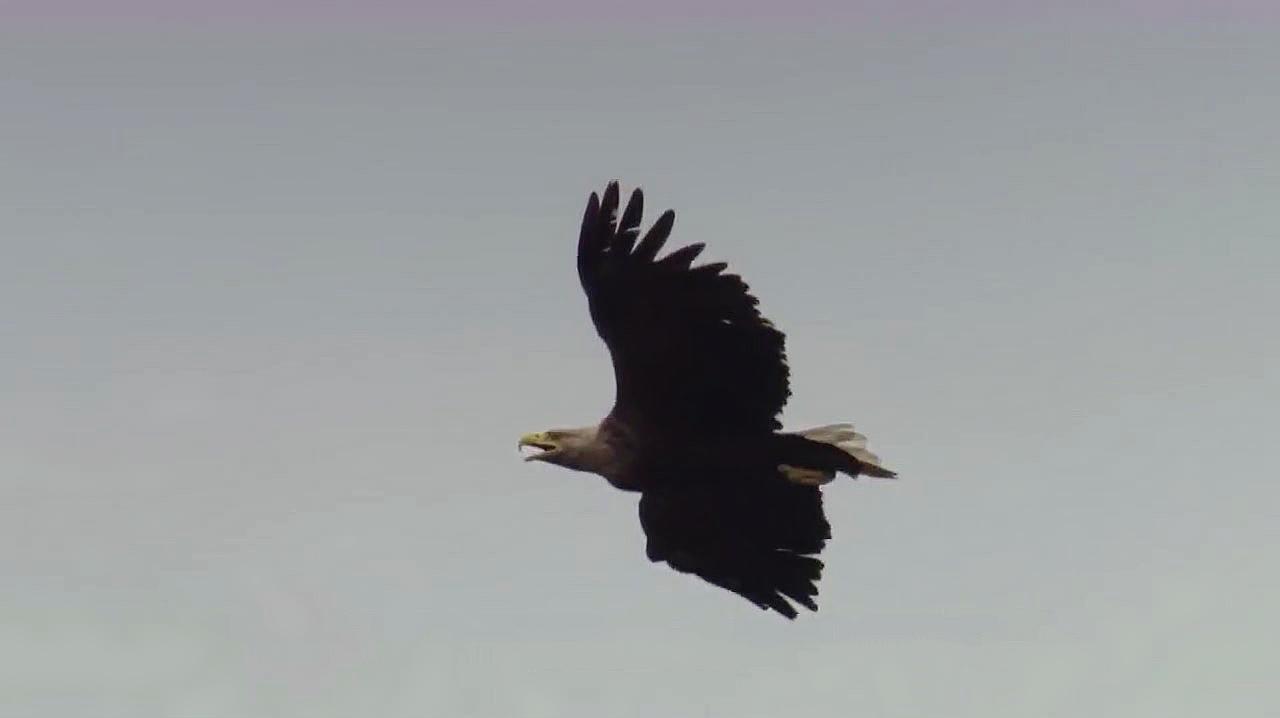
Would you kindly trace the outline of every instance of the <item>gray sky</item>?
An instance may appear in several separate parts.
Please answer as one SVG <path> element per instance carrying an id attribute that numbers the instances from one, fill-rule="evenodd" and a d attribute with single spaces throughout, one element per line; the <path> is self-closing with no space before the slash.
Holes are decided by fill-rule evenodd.
<path id="1" fill-rule="evenodd" d="M 1280 568 L 1271 446 L 1276 428 L 1280 248 L 1280 51 L 1273 24 L 1095 18 L 1069 21 L 790 24 L 484 27 L 307 26 L 130 28 L 36 23 L 0 35 L 0 338 L 0 714 L 67 717 L 476 716 L 1261 716 L 1279 713 Z M 746 277 L 789 340 L 795 394 L 784 419 L 791 428 L 852 419 L 903 480 L 839 482 L 826 491 L 833 531 L 818 613 L 789 624 L 725 592 L 646 561 L 633 497 L 586 476 L 519 462 L 514 439 L 525 431 L 593 421 L 609 409 L 613 378 L 573 275 L 575 228 L 587 193 L 613 178 L 646 187 L 651 211 L 677 209 L 676 241 L 702 241 Z"/>

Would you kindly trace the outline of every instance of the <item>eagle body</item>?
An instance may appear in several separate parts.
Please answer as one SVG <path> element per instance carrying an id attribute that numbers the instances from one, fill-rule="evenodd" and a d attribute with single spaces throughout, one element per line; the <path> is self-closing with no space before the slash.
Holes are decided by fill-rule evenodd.
<path id="1" fill-rule="evenodd" d="M 865 438 L 846 423 L 784 433 L 777 418 L 790 394 L 784 335 L 761 315 L 746 283 L 723 263 L 693 265 L 704 246 L 696 243 L 661 255 L 675 220 L 669 209 L 640 237 L 643 192 L 635 190 L 619 216 L 620 192 L 616 182 L 588 200 L 579 235 L 577 263 L 591 318 L 613 361 L 616 393 L 612 411 L 595 426 L 544 431 L 522 437 L 520 444 L 540 451 L 527 458 L 600 475 L 616 488 L 640 494 L 639 515 L 649 559 L 695 575 L 791 619 L 798 614 L 793 602 L 814 611 L 823 562 L 816 558 L 831 535 L 819 489 L 838 474 L 894 477 L 865 446 Z"/>

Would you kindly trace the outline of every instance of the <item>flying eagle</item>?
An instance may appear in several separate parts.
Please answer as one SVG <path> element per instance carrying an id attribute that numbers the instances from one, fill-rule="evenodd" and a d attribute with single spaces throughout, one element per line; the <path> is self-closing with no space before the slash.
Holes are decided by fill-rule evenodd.
<path id="1" fill-rule="evenodd" d="M 830 425 L 793 433 L 783 432 L 777 418 L 790 394 L 783 333 L 761 315 L 747 285 L 723 263 L 692 265 L 705 246 L 697 243 L 658 256 L 673 229 L 674 213 L 669 209 L 640 237 L 643 194 L 636 188 L 619 218 L 620 188 L 613 181 L 601 197 L 593 192 L 587 203 L 577 247 L 577 266 L 593 322 L 611 355 L 617 389 L 612 411 L 594 427 L 546 430 L 521 437 L 518 445 L 536 450 L 526 458 L 599 475 L 619 489 L 640 493 L 639 513 L 648 559 L 694 575 L 792 619 L 798 615 L 790 600 L 813 611 L 823 563 L 817 557 L 831 536 L 819 488 L 839 474 L 895 477 L 865 446 L 866 439 L 848 424 Z"/>

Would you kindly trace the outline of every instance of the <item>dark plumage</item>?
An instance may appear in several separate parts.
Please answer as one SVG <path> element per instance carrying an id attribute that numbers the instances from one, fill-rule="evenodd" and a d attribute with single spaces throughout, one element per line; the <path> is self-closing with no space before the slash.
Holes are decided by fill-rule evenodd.
<path id="1" fill-rule="evenodd" d="M 723 263 L 692 265 L 704 246 L 696 243 L 661 255 L 674 224 L 674 213 L 666 210 L 641 238 L 643 194 L 635 189 L 619 217 L 619 187 L 611 182 L 602 198 L 592 193 L 582 221 L 577 252 L 578 271 L 594 323 L 613 360 L 616 389 L 614 408 L 597 426 L 541 432 L 523 437 L 520 443 L 542 451 L 527 458 L 600 474 L 616 487 L 641 493 L 639 512 L 649 558 L 695 575 L 792 619 L 798 614 L 791 601 L 813 610 L 823 563 L 816 558 L 830 536 L 819 487 L 839 473 L 894 477 L 865 446 L 865 439 L 848 425 L 833 425 L 796 433 L 781 433 L 778 417 L 790 393 L 783 334 L 761 315 L 746 283 Z"/>

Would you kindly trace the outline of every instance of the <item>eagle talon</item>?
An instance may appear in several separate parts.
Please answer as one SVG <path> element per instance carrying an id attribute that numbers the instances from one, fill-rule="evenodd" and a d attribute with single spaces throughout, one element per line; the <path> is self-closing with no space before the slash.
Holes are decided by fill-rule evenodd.
<path id="1" fill-rule="evenodd" d="M 834 472 L 780 464 L 777 468 L 789 482 L 807 486 L 820 486 L 830 482 L 836 477 Z"/>

